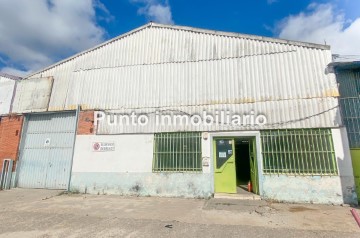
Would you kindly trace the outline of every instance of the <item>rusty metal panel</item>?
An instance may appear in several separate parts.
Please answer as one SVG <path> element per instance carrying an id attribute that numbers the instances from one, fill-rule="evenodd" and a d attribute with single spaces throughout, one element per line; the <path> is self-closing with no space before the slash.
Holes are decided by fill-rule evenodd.
<path id="1" fill-rule="evenodd" d="M 75 136 L 76 118 L 74 111 L 65 113 L 47 114 L 37 114 L 29 115 L 22 143 L 20 154 L 20 165 L 18 183 L 18 187 L 33 188 L 66 189 L 68 185 L 71 167 L 71 163 Z"/>
<path id="2" fill-rule="evenodd" d="M 16 81 L 7 77 L 0 75 L 0 115 L 8 114 L 10 113 L 11 105 L 14 93 L 14 90 L 16 85 Z"/>
<path id="3" fill-rule="evenodd" d="M 26 79 L 19 81 L 16 90 L 16 92 L 13 104 L 13 108 L 12 112 L 17 113 L 38 112 L 47 111 L 51 93 L 53 81 L 53 77 L 47 77 L 45 78 L 38 78 Z"/>
<path id="4" fill-rule="evenodd" d="M 115 110 L 146 110 L 154 108 L 172 108 L 176 109 L 208 106 L 235 105 L 243 107 L 267 105 L 264 113 L 271 114 L 278 109 L 278 105 L 289 105 L 287 111 L 283 110 L 285 119 L 297 114 L 309 114 L 307 106 L 296 106 L 301 104 L 308 105 L 307 100 L 313 99 L 310 113 L 323 115 L 313 120 L 307 120 L 303 127 L 315 127 L 320 119 L 327 126 L 341 123 L 333 114 L 323 112 L 322 101 L 332 101 L 339 96 L 335 75 L 326 73 L 326 67 L 333 60 L 328 46 L 319 45 L 231 33 L 210 31 L 192 28 L 151 24 L 119 37 L 100 46 L 80 54 L 31 76 L 35 78 L 41 76 L 54 76 L 53 93 L 49 103 L 49 111 L 75 109 L 78 104 L 84 109 Z M 298 103 L 291 108 L 289 101 Z M 295 106 L 301 111 L 294 111 Z"/>

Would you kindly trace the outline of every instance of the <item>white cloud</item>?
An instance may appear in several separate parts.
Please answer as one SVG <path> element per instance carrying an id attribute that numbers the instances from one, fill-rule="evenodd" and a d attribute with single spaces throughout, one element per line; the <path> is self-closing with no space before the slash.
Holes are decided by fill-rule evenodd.
<path id="1" fill-rule="evenodd" d="M 32 72 L 30 71 L 25 71 L 11 67 L 5 67 L 1 69 L 1 72 L 11 75 L 12 75 L 20 77 L 24 77 L 30 73 Z"/>
<path id="2" fill-rule="evenodd" d="M 353 21 L 346 19 L 344 14 L 336 11 L 333 5 L 329 4 L 311 4 L 306 11 L 299 13 L 300 14 L 290 16 L 284 19 L 276 26 L 277 36 L 281 38 L 292 40 L 297 40 L 322 44 L 326 43 L 326 44 L 331 45 L 332 52 L 337 54 L 352 55 L 360 54 L 360 18 L 358 18 Z"/>
<path id="3" fill-rule="evenodd" d="M 138 14 L 144 15 L 150 20 L 159 23 L 170 24 L 174 24 L 174 22 L 172 18 L 172 14 L 170 5 L 169 5 L 168 1 L 163 2 L 160 0 L 130 0 L 135 3 L 139 3 L 143 6 L 141 6 L 138 11 Z"/>
<path id="4" fill-rule="evenodd" d="M 105 32 L 96 22 L 96 13 L 95 8 L 99 6 L 106 9 L 99 1 L 93 0 L 84 0 L 80 1 L 66 0 L 39 0 L 35 1 L 21 0 L 0 0 L 0 54 L 6 56 L 7 61 L 12 64 L 21 65 L 25 72 L 38 70 L 56 61 L 75 53 L 93 46 L 103 41 Z M 8 64 L 3 70 L 16 72 Z"/>

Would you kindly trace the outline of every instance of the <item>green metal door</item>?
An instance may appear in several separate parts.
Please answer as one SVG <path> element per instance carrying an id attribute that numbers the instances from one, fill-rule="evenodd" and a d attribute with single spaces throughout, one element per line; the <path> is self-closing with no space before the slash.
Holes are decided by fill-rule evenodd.
<path id="1" fill-rule="evenodd" d="M 351 154 L 353 167 L 355 183 L 357 194 L 359 202 L 360 202 L 360 149 L 351 149 Z"/>
<path id="2" fill-rule="evenodd" d="M 258 194 L 259 194 L 258 183 L 258 167 L 256 155 L 256 143 L 255 139 L 253 139 L 249 141 L 249 147 L 250 165 L 250 172 L 252 188 L 253 193 Z"/>
<path id="3" fill-rule="evenodd" d="M 221 138 L 223 139 L 215 139 L 214 142 L 214 165 L 215 193 L 236 193 L 236 178 L 235 155 L 235 146 L 234 139 L 227 139 Z"/>

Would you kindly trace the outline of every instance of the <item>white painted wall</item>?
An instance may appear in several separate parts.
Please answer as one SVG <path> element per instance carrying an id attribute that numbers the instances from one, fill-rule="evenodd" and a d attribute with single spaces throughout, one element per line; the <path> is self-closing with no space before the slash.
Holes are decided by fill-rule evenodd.
<path id="1" fill-rule="evenodd" d="M 343 127 L 341 128 L 332 129 L 333 140 L 335 152 L 336 157 L 338 165 L 340 182 L 342 191 L 341 191 L 344 199 L 344 203 L 357 203 L 357 198 L 355 182 L 353 170 L 352 161 L 349 144 L 346 128 Z"/>
<path id="2" fill-rule="evenodd" d="M 241 137 L 256 136 L 260 195 L 266 198 L 290 202 L 338 203 L 356 203 L 355 186 L 347 136 L 345 128 L 332 129 L 334 147 L 340 176 L 308 176 L 262 175 L 262 160 L 260 138 L 260 132 L 256 131 L 240 132 L 228 132 L 202 133 L 202 158 L 209 158 L 209 167 L 203 167 L 203 174 L 194 174 L 178 173 L 173 175 L 152 173 L 153 147 L 154 134 L 96 135 L 79 135 L 76 139 L 73 167 L 72 187 L 80 190 L 86 187 L 88 189 L 96 184 L 97 188 L 96 192 L 105 190 L 110 193 L 117 193 L 126 194 L 137 184 L 141 184 L 150 191 L 142 191 L 148 195 L 159 194 L 155 192 L 167 188 L 172 188 L 180 183 L 185 185 L 181 188 L 187 188 L 190 181 L 197 181 L 195 188 L 199 190 L 200 198 L 213 192 L 213 150 L 212 142 L 214 137 Z M 115 151 L 107 152 L 92 152 L 92 142 L 115 142 Z M 183 196 L 174 190 L 170 192 L 171 196 Z M 170 175 L 177 177 L 173 180 L 164 182 Z M 185 189 L 189 197 L 193 192 Z M 190 178 L 181 177 L 185 175 Z"/>
<path id="3" fill-rule="evenodd" d="M 211 173 L 211 167 L 213 163 L 213 160 L 211 154 L 211 149 L 212 141 L 208 132 L 204 132 L 203 134 L 202 132 L 202 153 L 203 169 L 203 173 Z"/>
<path id="4" fill-rule="evenodd" d="M 348 141 L 347 132 L 345 127 L 340 128 L 332 129 L 332 133 L 334 148 L 339 170 L 339 175 L 342 176 L 348 176 L 353 177 L 353 172 L 352 163 L 349 145 Z"/>
<path id="5" fill-rule="evenodd" d="M 72 172 L 130 172 L 142 172 L 140 173 L 152 172 L 153 146 L 153 142 L 154 138 L 153 134 L 139 134 L 135 135 L 78 135 L 76 139 Z M 103 152 L 94 152 L 92 148 L 92 142 L 115 142 L 115 151 Z"/>
<path id="6" fill-rule="evenodd" d="M 153 134 L 127 134 L 125 135 L 78 135 L 76 139 L 70 190 L 74 192 L 90 193 L 95 194 L 114 194 L 144 196 L 188 197 L 195 198 L 209 198 L 212 194 L 212 174 L 208 173 L 152 173 L 153 149 L 153 142 L 154 138 Z M 115 143 L 115 151 L 103 152 L 93 152 L 92 145 L 93 142 L 108 142 Z M 210 139 L 202 141 L 207 144 Z M 210 148 L 206 144 L 203 148 Z"/>

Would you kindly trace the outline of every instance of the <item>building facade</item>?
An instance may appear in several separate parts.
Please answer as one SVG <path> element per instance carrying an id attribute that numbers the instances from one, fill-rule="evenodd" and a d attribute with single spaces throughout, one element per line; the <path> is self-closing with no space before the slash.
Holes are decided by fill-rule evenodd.
<path id="1" fill-rule="evenodd" d="M 360 59 L 354 59 L 352 60 L 346 60 L 336 61 L 330 65 L 336 74 L 339 86 L 340 96 L 340 104 L 341 112 L 344 124 L 346 126 L 347 130 L 350 148 L 353 165 L 355 182 L 357 190 L 358 199 L 360 199 Z"/>
<path id="2" fill-rule="evenodd" d="M 15 170 L 16 163 L 18 156 L 18 150 L 20 141 L 23 119 L 23 115 L 14 115 L 10 114 L 14 95 L 16 88 L 16 84 L 21 78 L 10 75 L 0 73 L 0 174 L 3 167 L 3 163 L 5 159 L 10 159 L 14 161 L 13 167 Z"/>
<path id="3" fill-rule="evenodd" d="M 328 46 L 248 35 L 150 23 L 86 51 L 41 70 L 18 82 L 11 110 L 13 114 L 25 115 L 21 140 L 19 162 L 16 167 L 16 183 L 18 187 L 37 188 L 56 188 L 85 193 L 155 196 L 211 197 L 215 193 L 236 193 L 240 185 L 251 184 L 253 192 L 267 199 L 291 202 L 337 203 L 357 203 L 353 170 L 346 130 L 342 121 L 339 106 L 339 93 L 335 74 L 325 71 L 331 60 L 331 52 Z"/>

